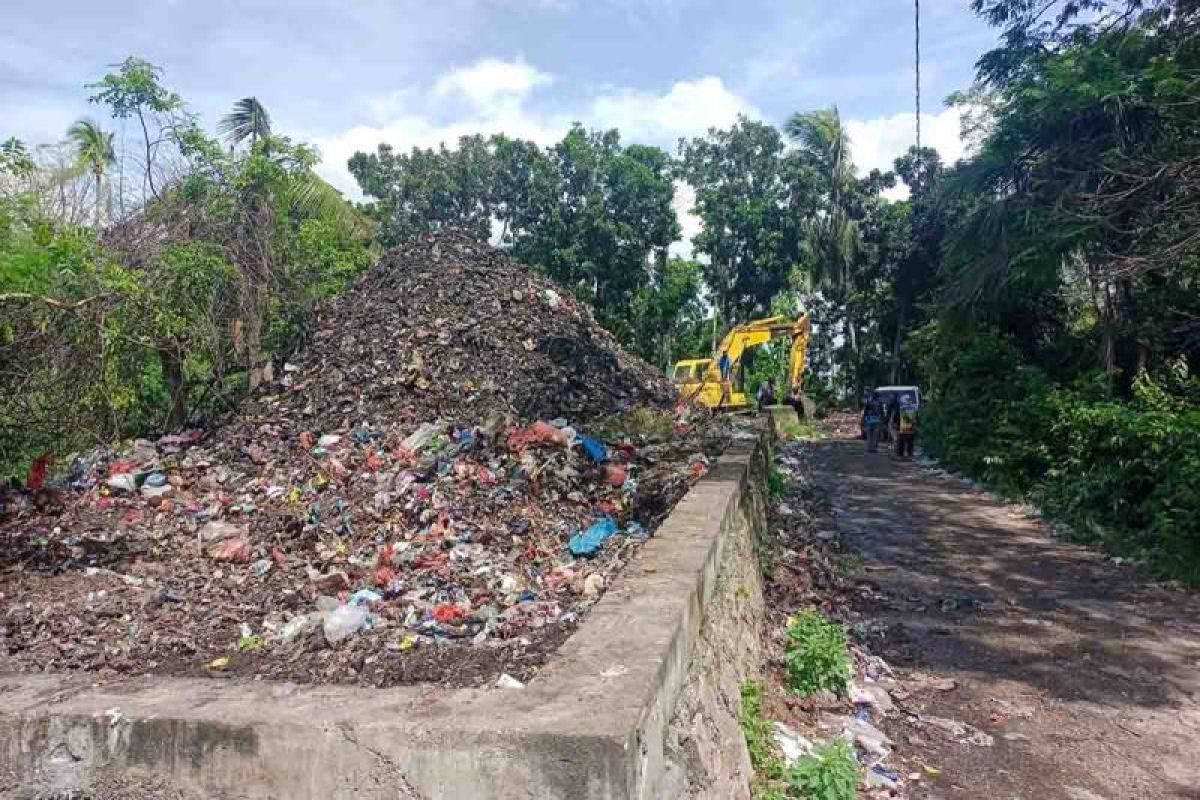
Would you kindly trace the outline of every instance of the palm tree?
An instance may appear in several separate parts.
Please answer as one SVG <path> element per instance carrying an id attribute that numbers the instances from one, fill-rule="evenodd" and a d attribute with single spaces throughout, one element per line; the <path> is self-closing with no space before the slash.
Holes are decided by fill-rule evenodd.
<path id="1" fill-rule="evenodd" d="M 836 106 L 826 109 L 793 115 L 786 124 L 786 132 L 802 154 L 818 171 L 824 179 L 828 193 L 827 213 L 804 223 L 804 245 L 812 260 L 815 282 L 827 288 L 846 291 L 851 285 L 851 267 L 859 249 L 860 239 L 857 223 L 850 217 L 848 202 L 854 184 L 855 170 L 850 153 L 850 141 Z M 846 341 L 853 357 L 857 360 L 857 339 L 854 325 L 848 310 L 844 321 Z"/>
<path id="2" fill-rule="evenodd" d="M 850 157 L 850 142 L 837 108 L 833 108 L 793 115 L 786 124 L 786 131 L 797 147 L 820 172 L 827 186 L 829 202 L 826 215 L 813 223 L 806 239 L 815 256 L 814 265 L 818 282 L 832 288 L 843 288 L 849 284 L 850 265 L 857 250 L 859 240 L 857 226 L 849 216 L 846 200 L 854 182 L 854 166 Z"/>
<path id="3" fill-rule="evenodd" d="M 108 167 L 116 163 L 116 156 L 113 144 L 114 134 L 103 130 L 95 121 L 88 119 L 79 119 L 68 129 L 68 139 L 74 150 L 77 166 L 91 172 L 95 185 L 94 227 L 98 236 L 101 222 L 102 182 L 104 173 Z"/>
<path id="4" fill-rule="evenodd" d="M 260 138 L 265 140 L 271 136 L 271 124 L 270 117 L 266 109 L 256 97 L 251 96 L 237 100 L 232 111 L 221 119 L 217 128 L 218 132 L 229 140 L 234 147 L 249 138 L 252 148 Z"/>

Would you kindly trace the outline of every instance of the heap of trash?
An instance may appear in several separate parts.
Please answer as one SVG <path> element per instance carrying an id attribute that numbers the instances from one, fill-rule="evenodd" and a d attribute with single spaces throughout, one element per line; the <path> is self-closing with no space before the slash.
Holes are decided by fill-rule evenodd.
<path id="1" fill-rule="evenodd" d="M 0 611 L 3 629 L 2 671 L 85 670 L 108 674 L 243 675 L 311 682 L 474 684 L 503 676 L 508 686 L 528 679 L 564 639 L 725 445 L 730 435 L 724 422 L 679 402 L 669 382 L 656 369 L 625 352 L 580 303 L 498 251 L 456 234 L 438 234 L 390 252 L 349 291 L 317 311 L 306 348 L 282 365 L 230 422 L 208 431 L 193 430 L 73 457 L 65 474 L 34 481 L 0 505 Z"/>

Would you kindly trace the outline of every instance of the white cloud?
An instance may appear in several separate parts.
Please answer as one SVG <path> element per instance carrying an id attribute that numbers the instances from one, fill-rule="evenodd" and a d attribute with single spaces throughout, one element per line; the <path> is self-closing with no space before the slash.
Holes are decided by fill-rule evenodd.
<path id="1" fill-rule="evenodd" d="M 760 116 L 750 102 L 727 89 L 719 77 L 705 76 L 693 81 L 677 81 L 665 95 L 627 89 L 609 93 L 596 98 L 591 105 L 592 116 L 606 127 L 617 127 L 628 139 L 660 141 L 685 136 L 702 134 L 710 127 L 725 127 L 733 123 L 739 114 Z"/>
<path id="2" fill-rule="evenodd" d="M 892 170 L 894 160 L 905 153 L 915 142 L 915 113 L 903 113 L 866 120 L 848 120 L 846 125 L 855 162 L 861 175 L 876 167 L 882 171 Z M 948 108 L 936 114 L 923 113 L 921 117 L 922 127 L 922 145 L 935 148 L 945 164 L 950 165 L 967 154 L 965 144 L 960 137 L 960 124 L 963 113 L 957 108 Z M 899 185 L 884 194 L 892 199 L 901 199 L 908 196 L 907 186 Z"/>
<path id="3" fill-rule="evenodd" d="M 752 104 L 727 89 L 719 77 L 710 76 L 675 83 L 663 94 L 625 89 L 603 89 L 571 110 L 549 112 L 532 108 L 528 101 L 538 88 L 548 85 L 554 78 L 519 59 L 513 62 L 487 58 L 468 67 L 458 68 L 438 78 L 428 90 L 408 88 L 367 100 L 365 114 L 377 124 L 360 124 L 336 134 L 315 139 L 324 159 L 316 171 L 353 199 L 362 197 L 345 163 L 356 152 L 374 152 L 380 143 L 388 143 L 400 152 L 416 147 L 454 146 L 462 135 L 502 133 L 546 145 L 559 141 L 575 120 L 598 129 L 619 128 L 626 142 L 646 142 L 673 149 L 677 137 L 701 135 L 709 128 L 731 125 L 739 113 L 758 115 Z M 687 240 L 699 230 L 699 220 L 686 213 L 694 199 L 689 187 L 678 185 L 675 206 Z M 437 122 L 437 115 L 457 98 L 469 100 L 470 110 L 447 122 Z M 691 251 L 689 244 L 679 252 Z"/>
<path id="4" fill-rule="evenodd" d="M 554 79 L 551 75 L 536 69 L 519 59 L 515 61 L 504 61 L 496 59 L 484 59 L 469 67 L 456 69 L 438 78 L 433 87 L 433 94 L 439 98 L 457 94 L 469 99 L 477 108 L 491 108 L 494 104 L 521 100 L 537 87 L 550 84 Z"/>

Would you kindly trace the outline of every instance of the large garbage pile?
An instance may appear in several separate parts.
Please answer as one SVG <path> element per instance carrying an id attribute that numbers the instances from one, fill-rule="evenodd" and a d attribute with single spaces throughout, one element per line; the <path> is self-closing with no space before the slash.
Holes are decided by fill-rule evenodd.
<path id="1" fill-rule="evenodd" d="M 671 387 L 655 369 L 624 352 L 587 311 L 550 283 L 471 239 L 443 233 L 386 255 L 353 289 L 317 314 L 309 346 L 243 407 L 234 421 L 210 432 L 191 431 L 76 458 L 67 474 L 9 494 L 0 513 L 0 669 L 227 675 L 383 685 L 420 681 L 460 684 L 503 678 L 507 684 L 527 679 L 564 638 L 725 443 L 721 424 L 676 403 Z"/>

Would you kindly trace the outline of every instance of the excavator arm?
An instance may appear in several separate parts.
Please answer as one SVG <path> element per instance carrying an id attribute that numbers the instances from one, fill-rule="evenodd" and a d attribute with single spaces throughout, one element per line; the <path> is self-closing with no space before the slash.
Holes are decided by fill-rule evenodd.
<path id="1" fill-rule="evenodd" d="M 810 315 L 806 313 L 794 321 L 778 316 L 755 320 L 732 328 L 722 340 L 718 352 L 727 352 L 732 363 L 739 363 L 745 351 L 782 337 L 791 337 L 791 344 L 789 358 L 788 387 L 800 387 L 806 360 L 806 354 L 811 332 Z"/>
<path id="2" fill-rule="evenodd" d="M 788 374 L 788 393 L 799 393 L 806 361 L 806 354 L 811 332 L 809 314 L 805 314 L 794 320 L 779 315 L 755 320 L 732 328 L 721 341 L 715 358 L 684 359 L 675 365 L 673 376 L 683 396 L 689 400 L 695 399 L 712 408 L 744 408 L 749 402 L 739 388 L 731 388 L 721 381 L 718 364 L 720 354 L 724 352 L 735 367 L 740 363 L 746 351 L 780 338 L 790 338 Z"/>

